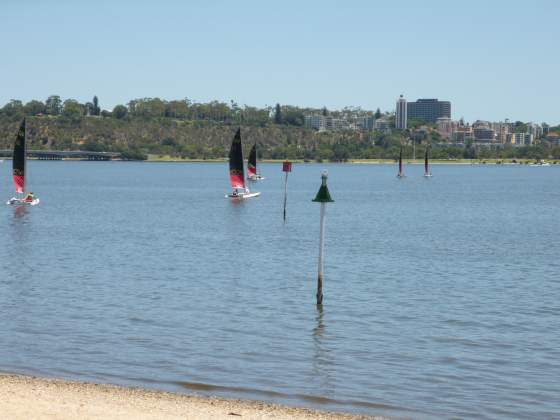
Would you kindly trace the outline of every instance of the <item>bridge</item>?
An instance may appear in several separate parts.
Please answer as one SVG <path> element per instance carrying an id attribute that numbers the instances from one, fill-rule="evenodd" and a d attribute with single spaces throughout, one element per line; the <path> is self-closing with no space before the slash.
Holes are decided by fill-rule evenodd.
<path id="1" fill-rule="evenodd" d="M 121 157 L 121 153 L 115 152 L 104 152 L 82 151 L 68 151 L 46 150 L 27 150 L 27 156 L 41 160 L 54 160 L 75 159 L 95 161 L 106 161 Z M 11 157 L 13 152 L 12 150 L 0 150 L 0 156 L 7 157 Z"/>

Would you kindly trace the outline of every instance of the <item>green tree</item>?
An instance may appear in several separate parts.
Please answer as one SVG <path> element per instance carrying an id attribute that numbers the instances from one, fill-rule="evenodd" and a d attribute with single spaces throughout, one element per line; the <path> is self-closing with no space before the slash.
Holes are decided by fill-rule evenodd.
<path id="1" fill-rule="evenodd" d="M 122 119 L 127 115 L 128 109 L 123 105 L 116 105 L 113 109 L 113 116 L 117 119 Z"/>
<path id="2" fill-rule="evenodd" d="M 85 106 L 81 104 L 77 101 L 73 99 L 67 99 L 63 105 L 62 116 L 74 122 L 78 122 L 85 113 Z"/>
<path id="3" fill-rule="evenodd" d="M 381 118 L 382 114 L 381 113 L 380 108 L 377 108 L 377 109 L 374 115 L 375 119 L 377 119 Z"/>
<path id="4" fill-rule="evenodd" d="M 47 99 L 45 103 L 46 113 L 50 115 L 60 115 L 62 111 L 62 101 L 59 95 L 52 95 L 47 98 Z"/>
<path id="5" fill-rule="evenodd" d="M 282 124 L 283 121 L 281 107 L 279 103 L 277 103 L 275 108 L 274 121 L 275 124 Z"/>
<path id="6" fill-rule="evenodd" d="M 189 109 L 186 101 L 181 101 L 173 100 L 175 101 L 170 101 L 165 104 L 166 107 L 165 112 L 165 116 L 168 117 L 182 119 L 187 118 L 189 114 Z"/>
<path id="7" fill-rule="evenodd" d="M 99 116 L 101 111 L 99 104 L 98 98 L 99 97 L 95 96 L 93 98 L 93 109 L 92 107 L 93 114 L 91 115 Z"/>
<path id="8" fill-rule="evenodd" d="M 36 100 L 32 100 L 28 102 L 27 102 L 24 107 L 24 111 L 25 115 L 33 116 L 45 113 L 45 105 L 43 102 Z"/>
<path id="9" fill-rule="evenodd" d="M 129 111 L 135 116 L 143 117 L 147 119 L 152 118 L 163 117 L 165 114 L 165 103 L 161 99 L 157 98 L 144 98 L 140 99 L 134 100 L 129 103 Z"/>
<path id="10" fill-rule="evenodd" d="M 23 118 L 24 114 L 24 107 L 22 103 L 22 101 L 13 99 L 2 108 L 2 113 L 5 115 L 14 119 L 18 119 Z"/>
<path id="11" fill-rule="evenodd" d="M 289 125 L 298 126 L 304 126 L 304 114 L 299 108 L 291 106 L 284 106 L 281 112 L 282 114 L 282 122 Z"/>

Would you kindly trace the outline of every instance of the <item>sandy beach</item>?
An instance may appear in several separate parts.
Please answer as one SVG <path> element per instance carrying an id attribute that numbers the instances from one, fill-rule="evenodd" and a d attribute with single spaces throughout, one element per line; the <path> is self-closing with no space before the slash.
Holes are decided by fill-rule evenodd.
<path id="1" fill-rule="evenodd" d="M 294 408 L 255 401 L 232 400 L 219 398 L 195 396 L 108 385 L 76 382 L 7 374 L 0 374 L 0 418 L 12 420 L 39 420 L 102 419 L 106 420 L 119 419 L 205 419 L 303 419 L 345 420 L 370 419 L 382 420 L 381 418 L 328 412 L 323 412 L 300 408 Z"/>

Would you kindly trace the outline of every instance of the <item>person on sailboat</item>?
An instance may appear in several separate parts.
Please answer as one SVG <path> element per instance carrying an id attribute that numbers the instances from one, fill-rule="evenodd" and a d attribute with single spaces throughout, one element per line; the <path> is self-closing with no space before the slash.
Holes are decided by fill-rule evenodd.
<path id="1" fill-rule="evenodd" d="M 25 202 L 29 202 L 29 203 L 33 202 L 34 198 L 34 196 L 32 192 L 29 192 L 25 198 L 24 200 Z"/>

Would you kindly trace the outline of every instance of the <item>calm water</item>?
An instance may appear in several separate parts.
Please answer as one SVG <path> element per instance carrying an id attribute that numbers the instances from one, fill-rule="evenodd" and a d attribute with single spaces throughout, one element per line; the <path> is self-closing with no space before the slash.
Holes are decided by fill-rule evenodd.
<path id="1" fill-rule="evenodd" d="M 228 189 L 226 164 L 177 164 L 98 162 L 35 162 L 30 162 L 33 190 L 42 200 L 40 206 L 21 211 L 2 204 L 0 211 L 0 370 L 234 397 L 262 399 L 289 404 L 419 419 L 446 418 L 560 418 L 560 211 L 560 167 L 538 168 L 511 166 L 434 166 L 434 179 L 422 179 L 422 166 L 407 166 L 408 178 L 397 181 L 394 166 L 296 165 L 289 179 L 288 224 L 281 221 L 283 178 L 279 165 L 262 165 L 261 197 L 237 204 L 223 198 Z M 329 169 L 329 187 L 336 202 L 328 206 L 326 232 L 325 299 L 322 313 L 314 306 L 318 241 L 319 205 L 311 202 L 320 184 L 320 170 Z M 11 197 L 10 161 L 0 164 L 2 201 Z"/>

